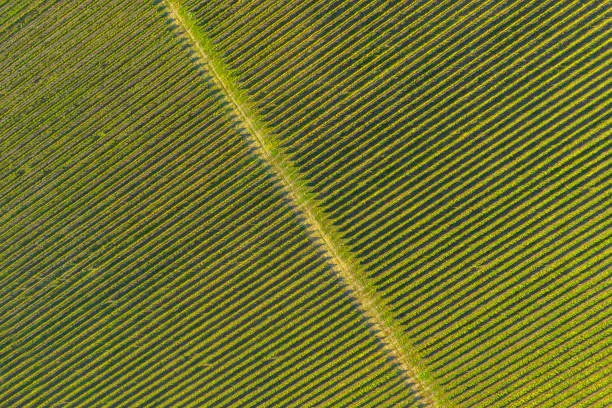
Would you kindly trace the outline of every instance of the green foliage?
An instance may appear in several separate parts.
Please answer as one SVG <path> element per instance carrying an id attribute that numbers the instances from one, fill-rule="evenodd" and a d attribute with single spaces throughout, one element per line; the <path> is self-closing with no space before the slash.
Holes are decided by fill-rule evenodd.
<path id="1" fill-rule="evenodd" d="M 611 179 L 609 2 L 558 1 L 230 1 L 173 0 L 144 3 L 125 1 L 11 1 L 0 4 L 0 380 L 0 407 L 251 406 L 416 406 L 420 400 L 367 318 L 367 308 L 376 307 L 391 338 L 397 340 L 420 385 L 426 384 L 443 406 L 522 407 L 609 406 L 611 382 Z M 335 250 L 366 294 L 351 294 L 329 259 Z M 304 208 L 334 246 L 314 239 Z M 193 39 L 177 23 L 167 4 L 177 12 Z M 271 159 L 257 152 L 254 131 Z M 293 191 L 287 191 L 279 176 L 286 176 Z"/>
<path id="2" fill-rule="evenodd" d="M 610 356 L 601 365 L 594 362 L 609 345 L 605 321 L 610 319 L 610 190 L 610 53 L 606 47 L 610 33 L 607 2 L 451 2 L 344 2 L 340 1 L 256 2 L 234 7 L 230 2 L 185 0 L 185 4 L 249 100 L 278 145 L 278 155 L 290 162 L 320 220 L 385 312 L 385 319 L 437 394 L 460 406 L 586 406 L 609 403 Z"/>
<path id="3" fill-rule="evenodd" d="M 164 6 L 117 0 L 81 5 L 57 1 L 20 2 L 11 14 L 0 13 L 3 73 L 1 110 L 11 118 L 0 127 L 2 172 L 22 171 L 21 176 L 0 178 L 0 365 L 0 405 L 26 407 L 60 406 L 313 406 L 317 405 L 416 406 L 415 396 L 327 260 L 300 221 L 300 214 L 288 203 L 273 170 L 256 155 L 228 105 L 227 97 L 193 57 L 192 45 L 172 23 Z"/>

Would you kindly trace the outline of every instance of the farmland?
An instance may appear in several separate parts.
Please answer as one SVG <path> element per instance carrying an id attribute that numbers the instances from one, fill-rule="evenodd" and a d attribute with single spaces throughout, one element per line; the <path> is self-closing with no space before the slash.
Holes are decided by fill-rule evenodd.
<path id="1" fill-rule="evenodd" d="M 246 407 L 311 406 L 604 407 L 612 404 L 612 101 L 610 1 L 286 1 L 168 0 L 151 2 L 0 0 L 0 407 Z"/>
<path id="2" fill-rule="evenodd" d="M 387 2 L 306 1 L 302 2 L 251 2 L 238 6 L 222 1 L 187 0 L 184 5 L 224 63 L 229 76 L 238 84 L 269 132 L 270 140 L 314 196 L 331 234 L 392 316 L 405 348 L 416 352 L 438 391 L 458 406 L 605 406 L 610 403 L 611 355 L 611 203 L 610 11 L 610 2 L 493 2 L 489 1 Z"/>
<path id="3" fill-rule="evenodd" d="M 249 139 L 204 65 L 197 63 L 184 36 L 173 27 L 162 5 L 115 2 L 51 2 L 3 4 L 2 27 L 2 99 L 0 203 L 0 331 L 0 407 L 93 406 L 312 406 L 317 405 L 410 406 L 417 402 L 410 380 L 397 368 L 317 242 L 305 228 L 270 167 L 254 152 Z"/>

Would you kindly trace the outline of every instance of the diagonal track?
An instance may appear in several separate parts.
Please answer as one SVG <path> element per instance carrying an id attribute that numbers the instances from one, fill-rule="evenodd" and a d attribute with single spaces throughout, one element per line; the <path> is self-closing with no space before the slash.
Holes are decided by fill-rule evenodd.
<path id="1" fill-rule="evenodd" d="M 387 347 L 392 356 L 398 361 L 408 378 L 410 386 L 427 406 L 440 406 L 440 398 L 429 386 L 422 371 L 414 362 L 416 357 L 412 357 L 406 354 L 406 346 L 402 344 L 402 337 L 399 329 L 393 326 L 385 317 L 379 301 L 367 288 L 362 279 L 339 249 L 333 239 L 316 216 L 317 212 L 281 160 L 272 153 L 274 149 L 267 140 L 266 133 L 257 123 L 248 109 L 236 94 L 233 84 L 220 73 L 216 56 L 210 54 L 202 45 L 196 34 L 184 16 L 179 4 L 173 0 L 163 0 L 169 11 L 169 15 L 192 44 L 201 60 L 206 66 L 214 81 L 222 90 L 237 116 L 238 124 L 246 130 L 256 143 L 256 149 L 263 159 L 269 163 L 281 182 L 288 196 L 304 218 L 305 223 L 314 238 L 322 241 L 335 271 L 350 288 L 361 309 L 376 329 L 378 337 Z"/>

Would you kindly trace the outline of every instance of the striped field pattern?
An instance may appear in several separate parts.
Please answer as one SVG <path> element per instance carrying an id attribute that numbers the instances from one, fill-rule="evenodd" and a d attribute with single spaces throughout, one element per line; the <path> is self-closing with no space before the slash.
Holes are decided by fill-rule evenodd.
<path id="1" fill-rule="evenodd" d="M 406 337 L 405 348 L 420 355 L 422 369 L 440 395 L 456 406 L 495 407 L 602 407 L 612 405 L 612 178 L 612 108 L 611 3 L 607 1 L 349 1 L 334 0 L 268 1 L 185 0 L 181 2 L 226 66 L 228 78 L 235 81 L 268 130 L 270 141 L 307 186 L 331 226 L 335 240 L 346 250 Z"/>
<path id="2" fill-rule="evenodd" d="M 298 208 L 288 198 L 276 174 L 262 158 L 219 87 L 160 1 L 0 1 L 0 300 L 0 407 L 182 407 L 345 406 L 374 407 L 419 406 L 421 399 L 362 312 L 360 304 L 334 270 L 325 247 L 308 229 Z"/>

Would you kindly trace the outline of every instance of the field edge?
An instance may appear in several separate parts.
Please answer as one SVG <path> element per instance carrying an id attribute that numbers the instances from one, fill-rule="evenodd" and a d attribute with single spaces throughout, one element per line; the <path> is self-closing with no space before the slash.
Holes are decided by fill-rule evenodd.
<path id="1" fill-rule="evenodd" d="M 215 49 L 212 41 L 196 23 L 190 12 L 177 0 L 159 0 L 158 4 L 168 10 L 168 16 L 180 29 L 192 45 L 214 80 L 232 106 L 236 116 L 235 120 L 255 139 L 255 147 L 262 159 L 270 165 L 280 180 L 287 194 L 295 204 L 298 211 L 304 216 L 305 224 L 315 238 L 322 243 L 329 254 L 336 271 L 351 290 L 360 308 L 374 326 L 377 336 L 385 345 L 388 351 L 397 361 L 411 381 L 409 385 L 422 400 L 431 406 L 448 407 L 454 406 L 437 384 L 401 327 L 386 308 L 382 300 L 349 250 L 342 244 L 342 240 L 324 213 L 317 207 L 315 195 L 311 192 L 295 167 L 283 157 L 278 147 L 277 141 L 258 117 L 247 95 L 236 85 L 238 82 L 234 75 L 226 66 L 222 58 Z"/>

